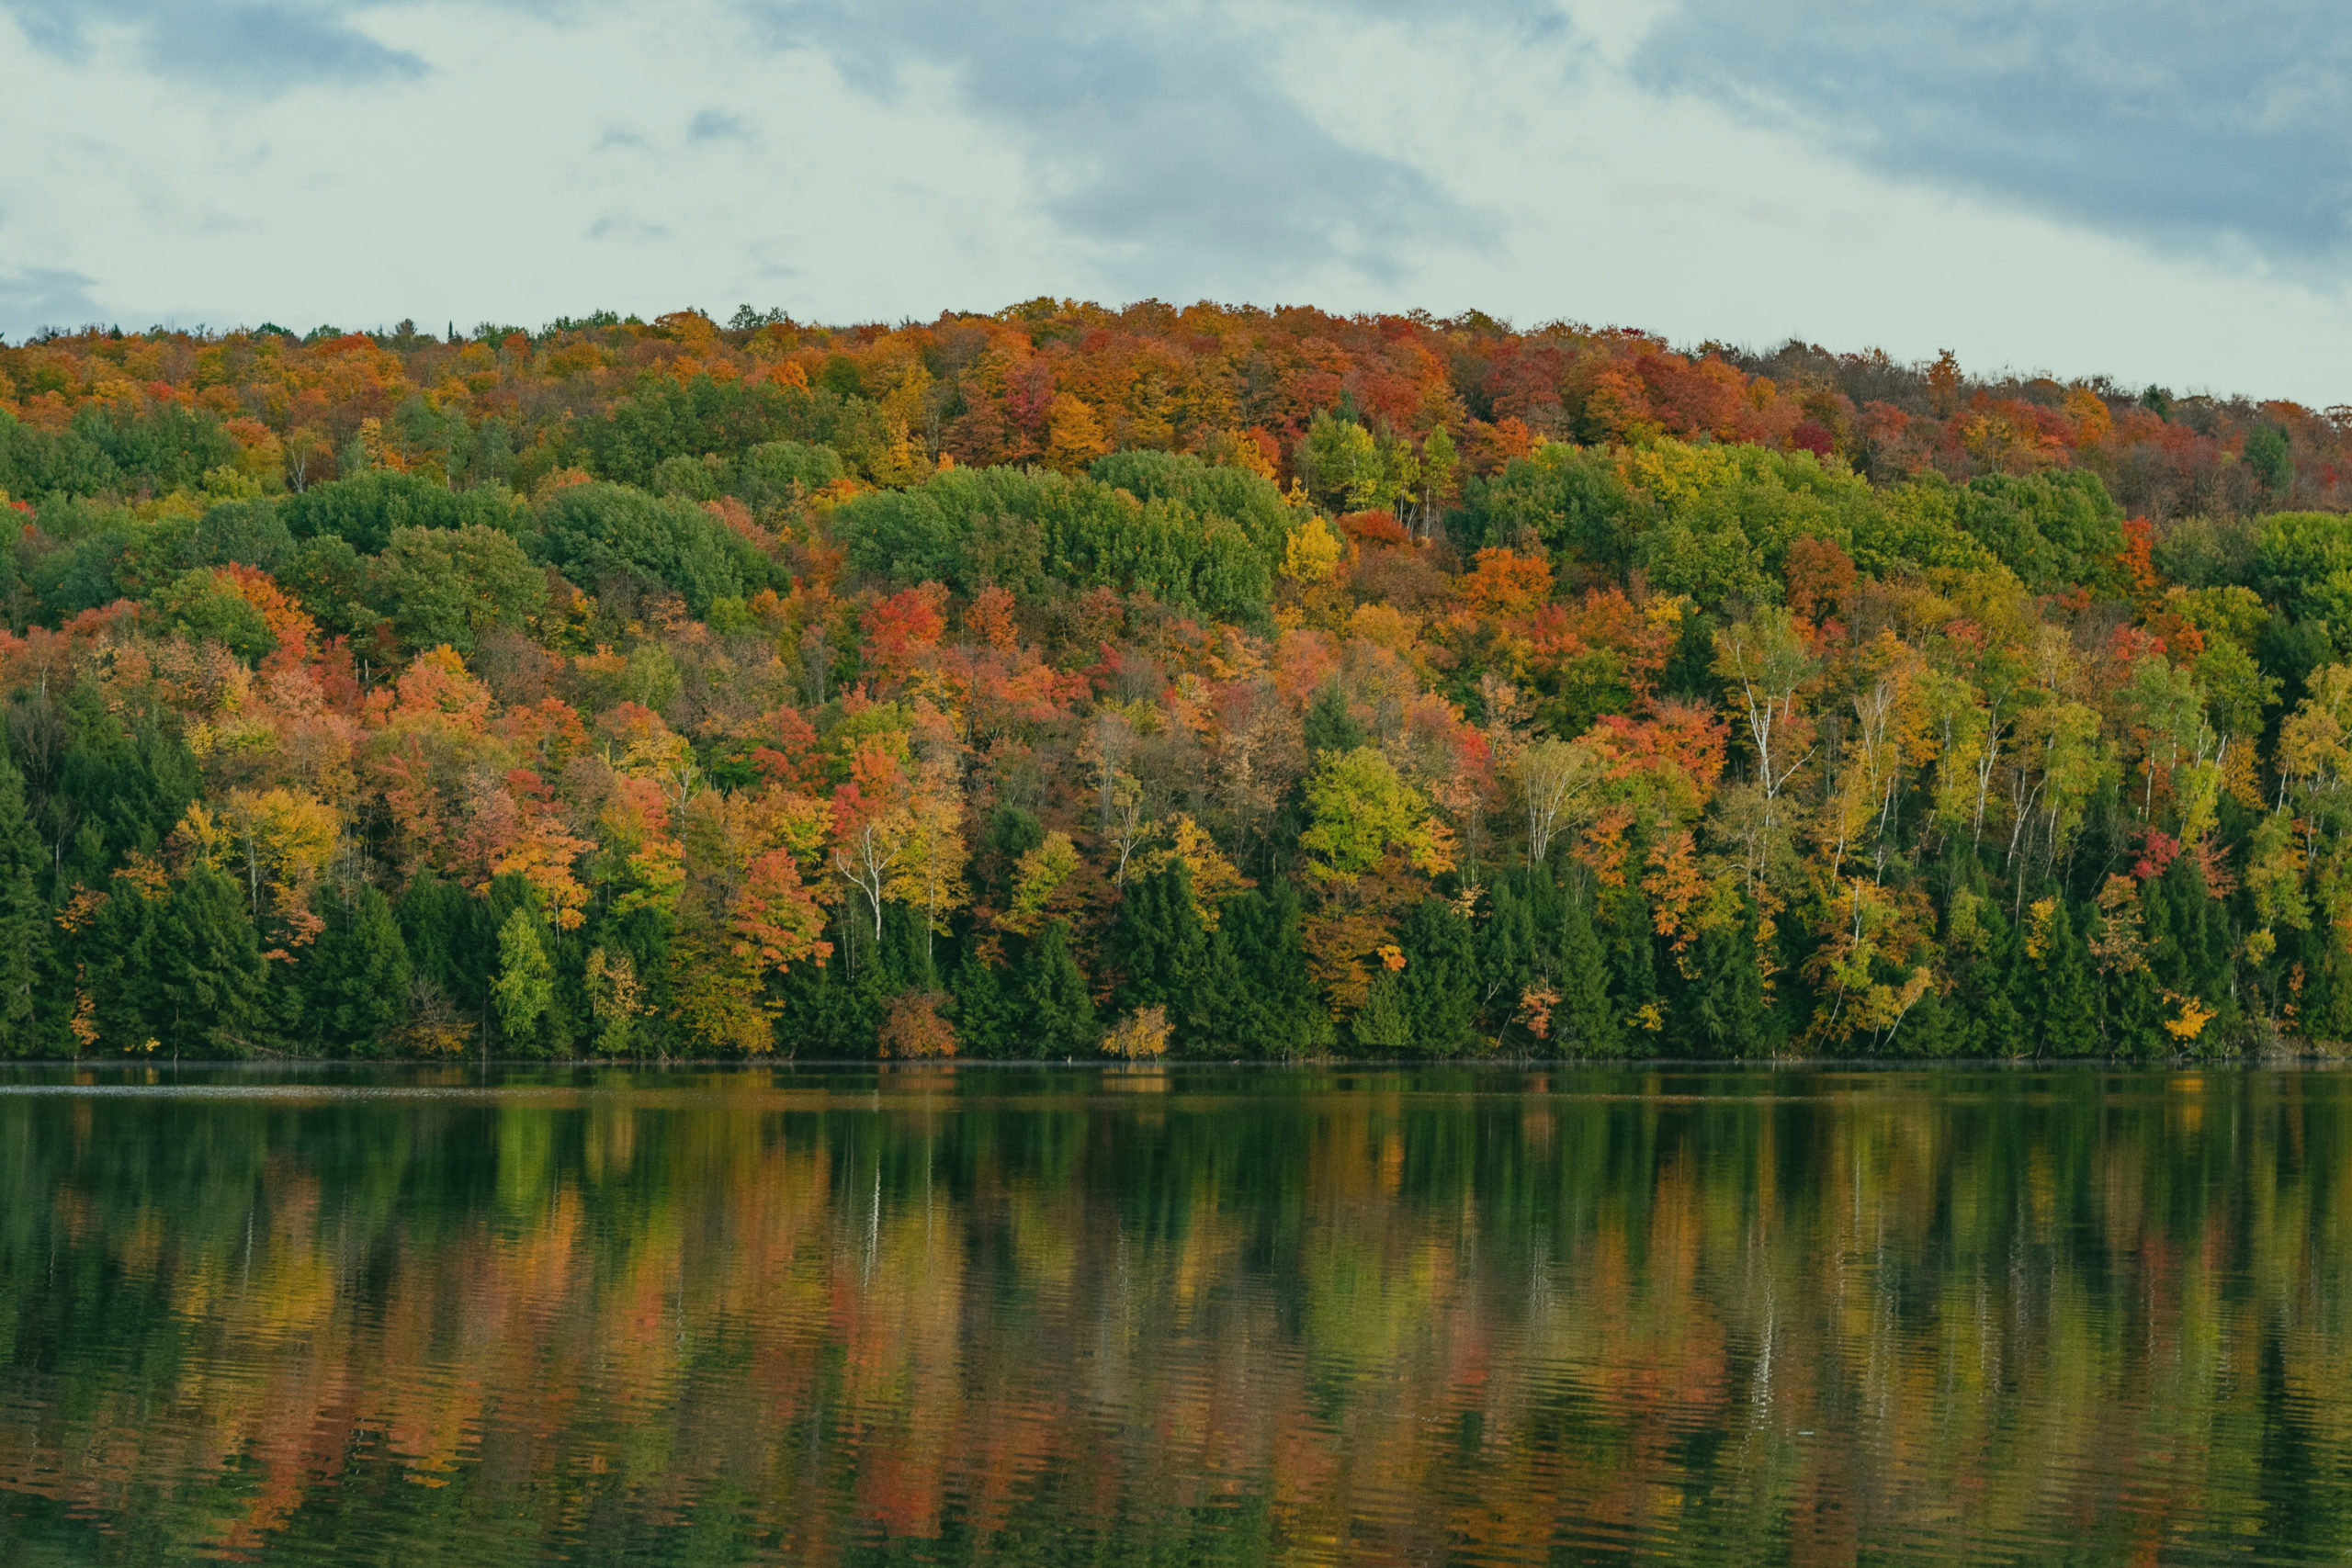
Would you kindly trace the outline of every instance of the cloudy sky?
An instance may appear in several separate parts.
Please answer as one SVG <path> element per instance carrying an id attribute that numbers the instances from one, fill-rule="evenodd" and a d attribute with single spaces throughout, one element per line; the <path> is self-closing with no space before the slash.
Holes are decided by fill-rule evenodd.
<path id="1" fill-rule="evenodd" d="M 1524 324 L 1557 317 L 1764 345 L 1792 335 L 1915 359 L 1951 346 L 1971 370 L 2032 369 L 2351 403 L 2352 28 L 2324 0 L 1477 0 L 1452 8 L 1388 0 L 0 0 L 0 335 L 57 323 L 537 323 L 564 313 L 780 306 L 803 321 L 917 318 L 1041 295 L 1315 303 L 1340 310 L 1479 308 Z"/>

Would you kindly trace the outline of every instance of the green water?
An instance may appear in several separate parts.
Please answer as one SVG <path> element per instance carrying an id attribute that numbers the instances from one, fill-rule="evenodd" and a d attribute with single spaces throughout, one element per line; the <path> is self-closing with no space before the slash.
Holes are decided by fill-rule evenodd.
<path id="1" fill-rule="evenodd" d="M 2352 1074 L 1976 1071 L 922 1071 L 266 1075 L 161 1070 L 0 1073 L 0 1562 L 671 1563 L 2303 1562 L 2352 1555 Z"/>

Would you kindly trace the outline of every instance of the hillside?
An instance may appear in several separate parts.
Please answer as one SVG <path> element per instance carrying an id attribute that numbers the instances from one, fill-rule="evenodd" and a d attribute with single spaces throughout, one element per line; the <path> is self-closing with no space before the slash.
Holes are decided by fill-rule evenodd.
<path id="1" fill-rule="evenodd" d="M 7 765 L 0 770 L 0 1050 L 10 1054 L 681 1055 L 2080 1055 L 2211 1053 L 2352 1038 L 2352 412 L 1964 373 L 1792 344 L 1765 356 L 1568 326 L 1045 301 L 919 325 L 820 328 L 748 311 L 447 333 L 82 333 L 0 347 L 0 497 L 21 525 L 0 565 Z"/>

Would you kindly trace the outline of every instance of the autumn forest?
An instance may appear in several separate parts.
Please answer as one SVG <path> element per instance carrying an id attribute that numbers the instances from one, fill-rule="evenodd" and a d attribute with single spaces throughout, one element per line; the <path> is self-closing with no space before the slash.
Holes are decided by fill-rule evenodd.
<path id="1" fill-rule="evenodd" d="M 1791 344 L 1769 353 L 1566 324 L 1041 299 L 993 313 L 830 329 L 761 311 L 370 332 L 89 330 L 0 345 L 0 1052 L 21 1056 L 1064 1057 L 2144 1057 L 2326 1050 L 2352 1029 L 2352 412 L 2003 375 Z"/>

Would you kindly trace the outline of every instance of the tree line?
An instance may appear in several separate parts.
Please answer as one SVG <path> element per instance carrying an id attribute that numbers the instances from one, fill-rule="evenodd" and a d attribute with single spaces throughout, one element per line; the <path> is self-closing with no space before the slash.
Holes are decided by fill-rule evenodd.
<path id="1" fill-rule="evenodd" d="M 0 348 L 0 491 L 19 526 L 0 563 L 7 763 L 0 772 L 0 1046 L 16 1055 L 2128 1055 L 2221 1053 L 2352 1037 L 2345 779 L 2352 773 L 2352 525 L 2337 506 L 2342 413 L 2012 380 L 1790 345 L 1763 357 L 1563 325 L 1042 302 L 921 326 L 820 329 L 755 312 L 430 333 L 77 333 Z"/>

